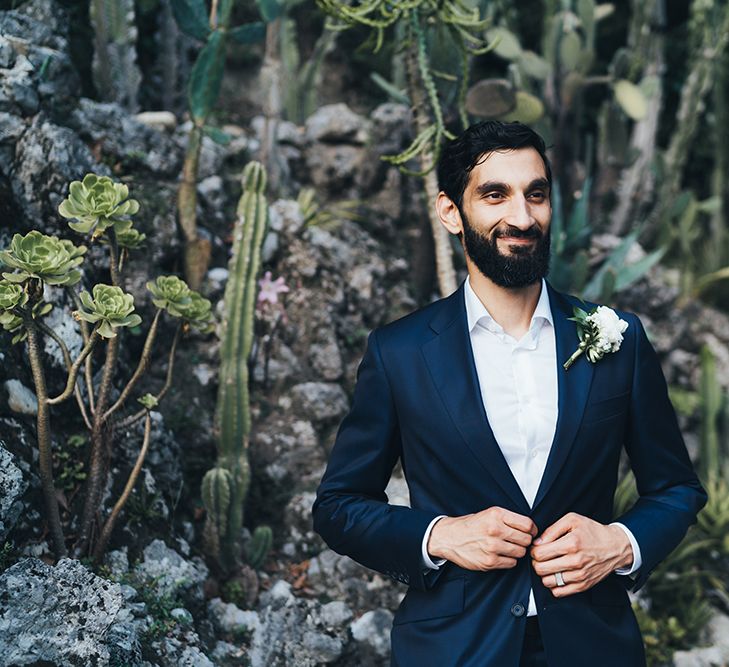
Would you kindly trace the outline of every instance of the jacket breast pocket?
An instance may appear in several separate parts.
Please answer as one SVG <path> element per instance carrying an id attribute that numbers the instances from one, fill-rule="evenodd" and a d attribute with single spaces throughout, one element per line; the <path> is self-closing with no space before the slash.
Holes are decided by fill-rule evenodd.
<path id="1" fill-rule="evenodd" d="M 423 591 L 410 588 L 394 616 L 393 625 L 398 625 L 411 622 L 445 617 L 455 615 L 463 611 L 465 602 L 465 577 L 461 577 L 438 582 L 433 589 Z"/>
<path id="2" fill-rule="evenodd" d="M 604 420 L 623 413 L 628 410 L 629 404 L 630 390 L 625 392 L 589 403 L 584 410 L 582 424 L 592 423 Z"/>

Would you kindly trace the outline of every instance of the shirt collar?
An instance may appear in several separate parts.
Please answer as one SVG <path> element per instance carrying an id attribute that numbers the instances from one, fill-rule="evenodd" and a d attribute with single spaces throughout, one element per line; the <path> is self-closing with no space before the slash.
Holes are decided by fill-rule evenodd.
<path id="1" fill-rule="evenodd" d="M 474 327 L 478 324 L 499 332 L 503 332 L 503 328 L 496 322 L 475 293 L 470 283 L 470 276 L 466 276 L 464 291 L 468 326 L 469 332 L 473 331 Z M 547 321 L 553 326 L 553 320 L 545 277 L 542 279 L 540 296 L 531 319 L 530 330 L 534 329 L 535 324 L 540 325 L 542 320 Z"/>

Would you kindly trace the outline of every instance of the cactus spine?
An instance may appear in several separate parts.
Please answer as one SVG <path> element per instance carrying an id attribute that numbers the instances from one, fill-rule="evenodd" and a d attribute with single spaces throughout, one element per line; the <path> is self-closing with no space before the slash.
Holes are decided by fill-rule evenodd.
<path id="1" fill-rule="evenodd" d="M 266 174 L 262 164 L 254 161 L 245 166 L 242 176 L 243 192 L 238 205 L 238 217 L 234 231 L 233 252 L 229 265 L 229 275 L 224 298 L 226 311 L 222 326 L 219 383 L 215 420 L 218 443 L 218 461 L 216 467 L 207 473 L 203 481 L 202 496 L 207 509 L 206 535 L 220 539 L 219 560 L 224 569 L 231 570 L 240 559 L 240 534 L 243 521 L 243 509 L 250 479 L 248 456 L 249 435 L 251 427 L 248 362 L 252 344 L 255 300 L 257 293 L 256 279 L 261 263 L 261 248 L 268 221 L 268 210 L 265 198 Z M 214 539 L 208 544 L 213 556 L 218 557 Z"/>

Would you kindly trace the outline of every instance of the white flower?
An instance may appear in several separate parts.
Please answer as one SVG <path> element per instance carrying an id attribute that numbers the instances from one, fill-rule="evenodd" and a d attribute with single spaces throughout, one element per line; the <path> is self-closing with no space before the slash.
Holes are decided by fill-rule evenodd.
<path id="1" fill-rule="evenodd" d="M 606 306 L 598 306 L 596 311 L 586 318 L 597 327 L 598 337 L 596 344 L 598 348 L 607 352 L 614 352 L 618 350 L 623 340 L 622 334 L 628 328 L 628 323 L 618 317 L 614 310 Z"/>
<path id="2" fill-rule="evenodd" d="M 593 363 L 600 360 L 605 354 L 618 351 L 623 340 L 623 334 L 629 324 L 618 317 L 614 310 L 606 306 L 598 306 L 588 313 L 578 307 L 574 308 L 575 317 L 569 319 L 576 321 L 580 342 L 578 348 L 563 365 L 566 371 L 581 353 L 585 352 L 588 360 Z"/>

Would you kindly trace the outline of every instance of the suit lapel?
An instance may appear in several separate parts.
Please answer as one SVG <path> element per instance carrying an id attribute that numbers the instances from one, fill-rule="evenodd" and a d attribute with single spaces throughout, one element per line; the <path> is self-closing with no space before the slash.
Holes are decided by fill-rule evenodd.
<path id="1" fill-rule="evenodd" d="M 464 298 L 464 281 L 457 290 L 443 301 L 443 307 L 430 323 L 431 328 L 439 334 L 424 344 L 421 349 L 441 398 L 452 420 L 469 449 L 485 470 L 514 503 L 516 511 L 526 514 L 529 510 L 528 504 L 501 451 L 490 426 L 483 405 L 468 329 Z"/>
<path id="2" fill-rule="evenodd" d="M 584 411 L 592 380 L 595 365 L 588 361 L 584 354 L 580 355 L 567 372 L 563 369 L 563 364 L 577 348 L 580 342 L 577 332 L 576 323 L 568 318 L 573 317 L 573 307 L 565 295 L 557 291 L 547 282 L 548 293 L 555 327 L 556 369 L 558 380 L 558 418 L 548 460 L 532 507 L 533 511 L 544 498 L 557 476 L 573 446 L 576 434 Z"/>
<path id="3" fill-rule="evenodd" d="M 517 512 L 530 514 L 550 488 L 571 449 L 585 404 L 594 368 L 582 355 L 566 373 L 561 365 L 577 347 L 579 341 L 574 322 L 566 320 L 573 315 L 572 307 L 565 296 L 555 290 L 546 282 L 555 326 L 556 354 L 556 370 L 558 377 L 558 418 L 550 453 L 534 504 L 531 510 L 494 436 L 484 408 L 468 328 L 464 297 L 465 280 L 454 293 L 442 301 L 442 305 L 429 325 L 438 335 L 423 344 L 421 350 L 441 398 L 457 430 L 476 459 L 513 502 Z"/>

